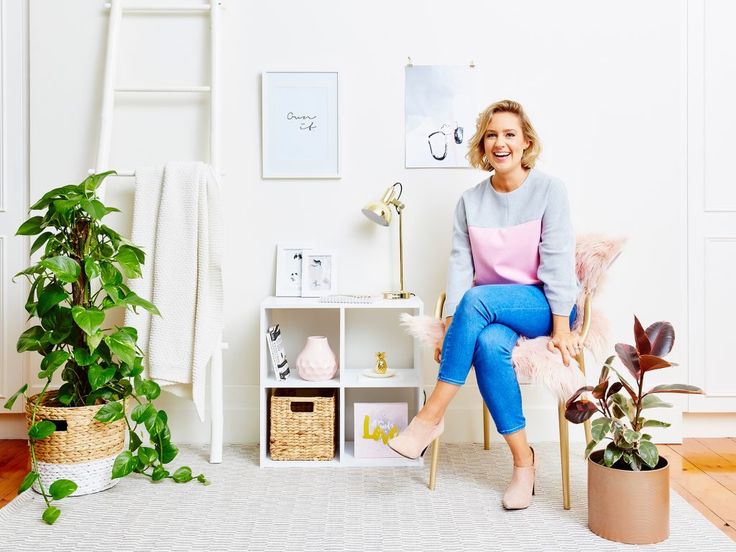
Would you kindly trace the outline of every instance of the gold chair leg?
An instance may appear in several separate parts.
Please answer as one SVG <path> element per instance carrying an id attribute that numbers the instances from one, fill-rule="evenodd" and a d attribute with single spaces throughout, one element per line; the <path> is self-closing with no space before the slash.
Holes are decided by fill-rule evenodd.
<path id="1" fill-rule="evenodd" d="M 483 428 L 484 436 L 483 434 L 484 444 L 484 450 L 490 450 L 490 413 L 487 405 L 483 402 Z"/>
<path id="2" fill-rule="evenodd" d="M 571 506 L 570 494 L 569 451 L 569 437 L 567 421 L 564 416 L 565 412 L 565 406 L 562 402 L 558 407 L 559 432 L 561 463 L 563 502 L 563 506 L 565 510 L 569 510 Z"/>
<path id="3" fill-rule="evenodd" d="M 429 480 L 429 489 L 434 491 L 435 487 L 438 460 L 439 444 L 439 438 L 436 438 L 432 443 L 431 462 Z"/>

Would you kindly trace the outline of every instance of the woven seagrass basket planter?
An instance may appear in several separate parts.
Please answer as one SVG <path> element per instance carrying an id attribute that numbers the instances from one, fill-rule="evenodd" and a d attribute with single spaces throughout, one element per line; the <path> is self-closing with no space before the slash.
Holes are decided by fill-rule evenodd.
<path id="1" fill-rule="evenodd" d="M 270 424 L 269 447 L 271 460 L 303 460 L 326 461 L 333 460 L 335 453 L 335 389 L 276 389 L 270 400 Z"/>
<path id="2" fill-rule="evenodd" d="M 70 496 L 77 496 L 98 492 L 114 486 L 120 479 L 111 479 L 113 463 L 116 457 L 124 448 L 126 427 L 125 420 L 120 420 L 110 423 L 97 422 L 94 417 L 103 405 L 76 407 L 65 407 L 57 404 L 55 390 L 46 394 L 43 402 L 36 411 L 36 423 L 42 420 L 49 420 L 58 427 L 50 437 L 35 442 L 35 451 L 40 478 L 46 490 L 56 479 L 69 479 L 77 483 L 78 489 Z M 26 425 L 30 427 L 36 395 L 26 403 Z M 34 490 L 40 492 L 38 486 L 34 484 Z"/>

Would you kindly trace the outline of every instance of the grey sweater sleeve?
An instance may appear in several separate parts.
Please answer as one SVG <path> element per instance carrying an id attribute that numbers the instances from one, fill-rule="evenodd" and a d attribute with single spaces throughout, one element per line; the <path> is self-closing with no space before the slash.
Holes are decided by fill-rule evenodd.
<path id="1" fill-rule="evenodd" d="M 554 179 L 549 188 L 549 193 L 546 207 L 542 219 L 542 233 L 539 247 L 540 261 L 537 276 L 543 283 L 545 295 L 550 305 L 553 314 L 569 316 L 576 299 L 578 290 L 575 272 L 575 239 L 570 217 L 570 213 L 567 194 L 563 184 Z"/>
<path id="2" fill-rule="evenodd" d="M 443 312 L 445 317 L 453 315 L 457 306 L 465 292 L 473 286 L 474 268 L 465 209 L 464 198 L 461 197 L 456 207 L 453 228 L 452 249 L 449 261 L 446 296 L 446 300 Z"/>

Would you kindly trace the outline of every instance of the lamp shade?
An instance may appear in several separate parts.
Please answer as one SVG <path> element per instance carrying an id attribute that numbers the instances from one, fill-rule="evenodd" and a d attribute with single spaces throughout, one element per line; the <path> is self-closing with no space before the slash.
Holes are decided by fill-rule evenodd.
<path id="1" fill-rule="evenodd" d="M 386 226 L 390 224 L 392 215 L 388 204 L 382 202 L 368 203 L 362 210 L 362 213 L 368 218 L 379 225 Z"/>

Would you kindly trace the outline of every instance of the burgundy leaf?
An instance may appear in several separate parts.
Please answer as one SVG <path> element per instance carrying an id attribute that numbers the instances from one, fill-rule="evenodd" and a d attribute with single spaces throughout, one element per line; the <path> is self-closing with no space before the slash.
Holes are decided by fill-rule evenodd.
<path id="1" fill-rule="evenodd" d="M 638 380 L 640 373 L 639 356 L 637 351 L 632 345 L 621 343 L 617 343 L 615 349 L 619 358 L 636 380 Z"/>
<path id="2" fill-rule="evenodd" d="M 661 357 L 666 356 L 671 350 L 674 344 L 675 338 L 675 333 L 671 323 L 664 321 L 660 321 L 652 324 L 646 329 L 646 333 L 651 344 L 651 349 L 650 354 Z"/>
<path id="3" fill-rule="evenodd" d="M 608 387 L 608 380 L 605 380 L 599 384 L 592 390 L 592 394 L 594 398 L 599 399 L 599 400 L 604 398 Z"/>
<path id="4" fill-rule="evenodd" d="M 622 389 L 623 388 L 623 384 L 619 381 L 612 384 L 608 390 L 606 397 L 607 400 L 611 395 L 612 395 L 616 393 Z"/>
<path id="5" fill-rule="evenodd" d="M 643 372 L 647 372 L 653 370 L 664 368 L 672 366 L 672 363 L 665 360 L 656 356 L 650 355 L 641 355 L 639 360 L 640 362 L 640 367 Z"/>
<path id="6" fill-rule="evenodd" d="M 636 343 L 636 349 L 640 355 L 650 354 L 651 350 L 651 345 L 648 337 L 640 322 L 636 316 L 634 318 L 634 331 Z"/>
<path id="7" fill-rule="evenodd" d="M 583 422 L 590 418 L 597 410 L 595 404 L 587 400 L 581 400 L 571 404 L 566 408 L 565 417 L 568 421 L 578 424 Z"/>
<path id="8" fill-rule="evenodd" d="M 573 396 L 570 397 L 566 403 L 566 407 L 567 407 L 577 399 L 583 392 L 592 391 L 594 387 L 590 386 L 584 386 L 579 389 L 575 392 Z"/>

